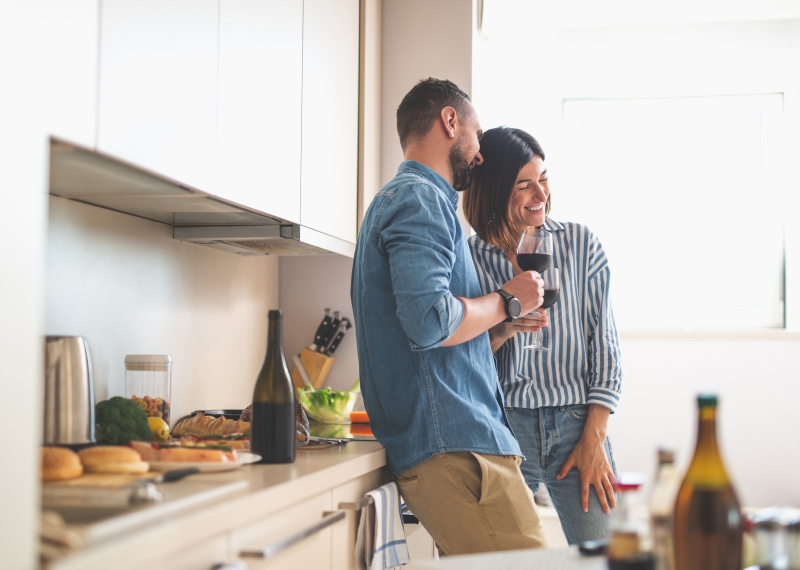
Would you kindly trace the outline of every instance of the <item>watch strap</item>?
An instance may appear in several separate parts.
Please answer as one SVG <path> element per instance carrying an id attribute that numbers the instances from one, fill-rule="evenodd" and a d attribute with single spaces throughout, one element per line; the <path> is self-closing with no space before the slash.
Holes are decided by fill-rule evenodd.
<path id="1" fill-rule="evenodd" d="M 509 308 L 510 302 L 516 298 L 513 295 L 502 289 L 495 290 L 504 299 L 507 318 L 503 322 L 512 322 L 518 318 L 518 317 L 512 315 Z"/>

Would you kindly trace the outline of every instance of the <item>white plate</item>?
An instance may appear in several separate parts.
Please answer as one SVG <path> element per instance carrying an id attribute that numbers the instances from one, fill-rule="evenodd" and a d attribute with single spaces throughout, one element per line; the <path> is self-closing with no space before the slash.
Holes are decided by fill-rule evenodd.
<path id="1" fill-rule="evenodd" d="M 239 457 L 239 461 L 209 462 L 149 462 L 151 471 L 165 472 L 169 471 L 196 467 L 202 472 L 216 472 L 233 470 L 239 468 L 240 466 L 257 462 L 263 458 L 259 455 L 248 451 L 236 450 Z"/>

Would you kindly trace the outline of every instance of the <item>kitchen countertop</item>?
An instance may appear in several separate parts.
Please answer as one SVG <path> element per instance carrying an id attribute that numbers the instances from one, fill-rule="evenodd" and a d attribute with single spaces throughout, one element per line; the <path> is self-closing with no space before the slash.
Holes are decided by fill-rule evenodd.
<path id="1" fill-rule="evenodd" d="M 85 535 L 86 545 L 74 553 L 80 557 L 72 563 L 75 556 L 69 555 L 50 564 L 50 568 L 79 568 L 88 561 L 104 559 L 110 551 L 128 551 L 133 557 L 140 548 L 152 549 L 154 544 L 168 544 L 174 549 L 177 544 L 201 540 L 218 532 L 232 521 L 243 526 L 387 465 L 385 450 L 378 442 L 354 441 L 322 450 L 298 450 L 295 463 L 276 465 L 246 465 L 233 471 L 195 474 L 180 481 L 156 485 L 165 500 L 145 507 L 127 509 L 113 517 L 88 524 L 69 526 Z"/>

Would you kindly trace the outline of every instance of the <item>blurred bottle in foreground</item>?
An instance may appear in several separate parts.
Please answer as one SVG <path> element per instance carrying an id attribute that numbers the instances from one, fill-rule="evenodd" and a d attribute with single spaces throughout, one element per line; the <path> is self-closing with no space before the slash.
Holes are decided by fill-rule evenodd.
<path id="1" fill-rule="evenodd" d="M 637 473 L 621 473 L 614 486 L 618 496 L 608 547 L 608 566 L 610 570 L 654 570 L 654 561 L 651 542 L 647 506 L 641 496 L 640 488 L 644 480 L 644 475 Z"/>
<path id="2" fill-rule="evenodd" d="M 653 552 L 656 570 L 674 570 L 673 516 L 673 512 L 679 481 L 674 462 L 675 456 L 673 449 L 662 446 L 658 452 L 658 464 L 654 489 L 651 496 L 650 505 L 651 526 L 653 538 Z"/>
<path id="3" fill-rule="evenodd" d="M 722 459 L 717 442 L 716 427 L 717 397 L 713 395 L 700 395 L 697 400 L 699 417 L 697 443 L 693 458 L 679 490 L 674 511 L 675 570 L 741 570 L 743 522 L 739 502 Z"/>

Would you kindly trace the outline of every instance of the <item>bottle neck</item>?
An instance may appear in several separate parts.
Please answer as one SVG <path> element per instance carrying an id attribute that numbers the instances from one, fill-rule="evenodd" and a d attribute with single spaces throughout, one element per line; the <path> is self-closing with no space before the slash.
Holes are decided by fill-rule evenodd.
<path id="1" fill-rule="evenodd" d="M 282 317 L 270 315 L 268 322 L 268 338 L 267 342 L 268 348 L 268 354 L 270 348 L 277 352 L 282 349 Z"/>
<path id="2" fill-rule="evenodd" d="M 716 408 L 708 407 L 700 407 L 698 417 L 698 427 L 697 450 L 705 450 L 708 452 L 718 453 L 717 435 L 716 426 Z"/>

